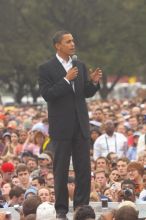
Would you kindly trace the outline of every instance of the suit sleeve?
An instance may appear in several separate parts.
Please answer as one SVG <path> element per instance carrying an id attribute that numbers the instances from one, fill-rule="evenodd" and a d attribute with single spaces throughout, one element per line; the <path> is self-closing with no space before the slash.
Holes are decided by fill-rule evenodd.
<path id="1" fill-rule="evenodd" d="M 42 96 L 45 100 L 46 102 L 55 100 L 65 95 L 72 90 L 71 86 L 70 85 L 64 78 L 65 77 L 60 78 L 59 80 L 55 81 L 51 78 L 51 74 L 49 74 L 49 70 L 45 65 L 41 65 L 39 68 L 38 76 L 38 80 L 39 84 L 40 92 Z"/>

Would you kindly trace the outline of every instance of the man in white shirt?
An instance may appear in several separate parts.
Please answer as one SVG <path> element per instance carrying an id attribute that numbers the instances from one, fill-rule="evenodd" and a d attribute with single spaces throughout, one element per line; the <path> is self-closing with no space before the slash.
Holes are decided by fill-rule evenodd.
<path id="1" fill-rule="evenodd" d="M 95 161 L 99 156 L 103 156 L 106 157 L 109 152 L 114 152 L 120 157 L 125 155 L 127 150 L 127 138 L 121 133 L 115 132 L 115 127 L 113 121 L 109 120 L 108 119 L 105 123 L 105 133 L 98 137 L 95 142 L 94 144 L 93 157 Z"/>

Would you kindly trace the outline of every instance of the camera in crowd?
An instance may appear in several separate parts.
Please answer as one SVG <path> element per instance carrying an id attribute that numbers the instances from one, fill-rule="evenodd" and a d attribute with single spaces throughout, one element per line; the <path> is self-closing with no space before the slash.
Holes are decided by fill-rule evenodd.
<path id="1" fill-rule="evenodd" d="M 124 198 L 127 198 L 133 195 L 133 193 L 134 193 L 132 189 L 128 188 L 124 189 L 123 192 Z"/>

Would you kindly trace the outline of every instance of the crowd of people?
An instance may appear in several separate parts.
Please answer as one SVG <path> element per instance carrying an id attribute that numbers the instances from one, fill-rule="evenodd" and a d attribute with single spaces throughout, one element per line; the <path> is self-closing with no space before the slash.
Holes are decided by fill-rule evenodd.
<path id="1" fill-rule="evenodd" d="M 91 100 L 87 102 L 90 122 L 90 146 L 91 168 L 91 184 L 90 201 L 99 202 L 105 199 L 110 202 L 115 202 L 130 201 L 136 203 L 144 203 L 146 200 L 146 113 L 146 103 L 138 100 L 110 100 L 106 101 L 96 100 Z M 49 126 L 47 118 L 47 108 L 40 106 L 14 106 L 8 107 L 4 106 L 0 106 L 0 208 L 14 207 L 19 210 L 25 220 L 32 219 L 44 219 L 42 210 L 46 210 L 55 216 L 55 210 L 53 205 L 55 201 L 54 188 L 53 165 L 53 158 L 54 154 L 50 136 L 49 135 Z M 68 193 L 69 201 L 73 201 L 75 182 L 75 178 L 72 161 L 71 159 L 68 177 Z M 93 215 L 90 219 L 95 219 Z M 107 219 L 102 217 L 102 215 L 100 219 Z M 77 220 L 80 218 L 73 217 Z"/>

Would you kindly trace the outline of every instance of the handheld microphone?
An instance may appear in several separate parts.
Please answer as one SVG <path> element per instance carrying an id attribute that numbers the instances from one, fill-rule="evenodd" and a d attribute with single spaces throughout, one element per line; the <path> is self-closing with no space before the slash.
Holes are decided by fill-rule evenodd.
<path id="1" fill-rule="evenodd" d="M 73 55 L 72 58 L 72 67 L 78 66 L 77 65 L 77 55 Z"/>

